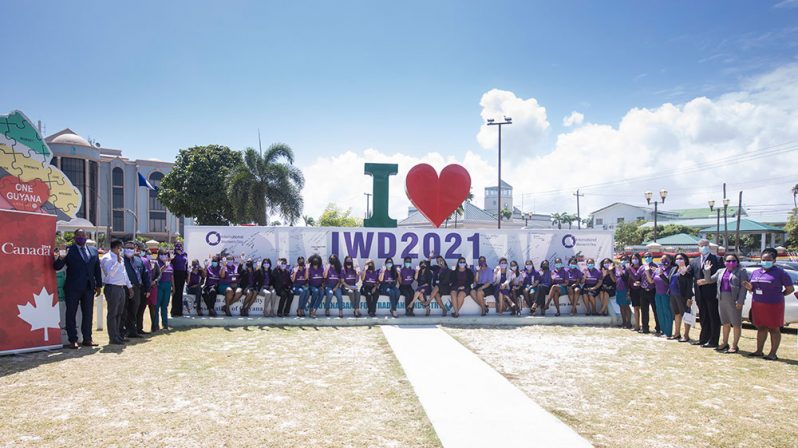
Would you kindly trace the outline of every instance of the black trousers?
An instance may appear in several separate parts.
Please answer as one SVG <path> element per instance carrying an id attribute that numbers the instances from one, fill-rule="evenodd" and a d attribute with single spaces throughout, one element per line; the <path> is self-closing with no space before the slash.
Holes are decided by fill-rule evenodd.
<path id="1" fill-rule="evenodd" d="M 188 293 L 194 295 L 195 303 L 195 309 L 200 311 L 200 307 L 202 300 L 202 292 L 201 288 L 199 284 L 197 284 L 188 287 L 187 290 Z"/>
<path id="2" fill-rule="evenodd" d="M 703 344 L 717 345 L 719 341 L 720 331 L 721 325 L 718 307 L 718 301 L 717 297 L 707 294 L 707 298 L 702 294 L 698 301 L 701 330 L 699 338 L 699 342 Z"/>
<path id="3" fill-rule="evenodd" d="M 78 342 L 76 322 L 76 314 L 79 307 L 82 315 L 81 332 L 84 342 L 92 340 L 92 329 L 94 296 L 94 289 L 87 288 L 77 293 L 65 293 L 66 314 L 65 323 L 69 342 Z"/>
<path id="4" fill-rule="evenodd" d="M 208 310 L 209 315 L 215 315 L 215 307 L 218 285 L 211 286 L 207 286 L 203 287 L 202 292 L 202 296 Z M 198 315 L 201 309 L 198 305 L 197 310 Z"/>
<path id="5" fill-rule="evenodd" d="M 290 310 L 293 300 L 293 290 L 290 288 L 285 288 L 278 291 L 274 291 L 279 295 L 279 300 L 277 310 L 277 314 L 283 316 L 287 316 L 290 314 Z"/>
<path id="6" fill-rule="evenodd" d="M 655 300 L 655 290 L 648 290 L 640 289 L 640 304 L 642 323 L 642 331 L 649 331 L 650 311 L 650 306 L 654 306 Z M 654 310 L 654 314 L 656 318 L 656 310 Z"/>
<path id="7" fill-rule="evenodd" d="M 171 316 L 173 317 L 182 316 L 183 312 L 183 300 L 184 288 L 187 277 L 187 271 L 175 270 L 173 274 L 174 282 L 174 290 L 172 295 L 171 308 Z"/>
<path id="8" fill-rule="evenodd" d="M 142 294 L 140 285 L 133 285 L 133 296 L 129 298 L 126 303 L 124 317 L 125 327 L 123 335 L 131 336 L 132 335 L 137 335 L 137 316 Z"/>
<path id="9" fill-rule="evenodd" d="M 380 294 L 379 289 L 375 290 L 373 288 L 365 286 L 361 288 L 361 295 L 365 298 L 367 305 L 367 314 L 376 314 L 376 308 L 378 300 Z"/>
<path id="10" fill-rule="evenodd" d="M 412 285 L 400 285 L 399 290 L 400 296 L 403 296 L 405 300 L 405 308 L 408 309 L 408 306 L 412 300 L 414 295 L 415 295 L 415 291 L 413 290 Z"/>
<path id="11" fill-rule="evenodd" d="M 534 302 L 537 306 L 541 308 L 545 306 L 546 300 L 551 290 L 552 286 L 543 285 L 539 285 L 535 288 L 534 295 Z"/>
<path id="12" fill-rule="evenodd" d="M 145 297 L 145 294 L 150 291 L 143 291 L 142 289 L 139 299 L 139 304 L 136 316 L 136 324 L 137 332 L 142 333 L 144 332 L 143 322 L 143 318 L 148 306 L 147 304 L 148 298 Z"/>

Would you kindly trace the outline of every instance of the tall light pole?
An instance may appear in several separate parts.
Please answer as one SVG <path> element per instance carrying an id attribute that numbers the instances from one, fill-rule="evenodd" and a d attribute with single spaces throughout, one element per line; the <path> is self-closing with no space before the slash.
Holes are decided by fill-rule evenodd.
<path id="1" fill-rule="evenodd" d="M 581 229 L 581 224 L 580 203 L 580 197 L 585 197 L 583 196 L 585 195 L 580 193 L 579 189 L 577 189 L 575 194 L 574 195 L 577 199 L 577 212 L 578 224 L 578 228 Z"/>
<path id="2" fill-rule="evenodd" d="M 138 228 L 138 218 L 136 213 L 129 209 L 124 209 L 124 211 L 130 213 L 134 218 L 134 222 L 135 224 L 133 232 L 133 236 L 132 238 L 135 242 L 136 237 L 136 233 Z"/>
<path id="3" fill-rule="evenodd" d="M 654 205 L 654 229 L 653 240 L 656 244 L 657 240 L 657 225 L 658 205 L 660 201 L 653 201 Z M 648 205 L 650 205 L 652 201 L 653 193 L 650 191 L 646 191 L 644 194 Z M 659 193 L 663 205 L 668 193 L 666 189 L 661 189 Z"/>
<path id="4" fill-rule="evenodd" d="M 717 219 L 715 239 L 716 244 L 720 247 L 720 234 L 719 230 L 720 216 L 720 208 L 716 209 L 717 215 Z M 714 210 L 715 201 L 714 200 L 710 200 L 709 199 L 708 204 L 710 208 L 710 212 Z"/>
<path id="5" fill-rule="evenodd" d="M 728 247 L 728 229 L 727 212 L 730 201 L 726 196 L 726 183 L 723 183 L 723 199 L 724 213 L 723 211 L 724 217 L 724 232 L 723 239 L 724 247 L 727 251 Z"/>
<path id="6" fill-rule="evenodd" d="M 512 124 L 512 118 L 504 116 L 504 121 L 496 122 L 495 119 L 487 119 L 487 126 L 498 126 L 498 187 L 497 185 L 498 193 L 497 220 L 497 228 L 501 230 L 502 208 L 502 204 L 501 199 L 502 195 L 501 178 L 501 140 L 502 126 Z"/>

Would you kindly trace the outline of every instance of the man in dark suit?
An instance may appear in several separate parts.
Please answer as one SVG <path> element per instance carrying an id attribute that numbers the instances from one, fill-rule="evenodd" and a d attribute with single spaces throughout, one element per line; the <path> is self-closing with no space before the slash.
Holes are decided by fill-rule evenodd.
<path id="1" fill-rule="evenodd" d="M 692 344 L 708 348 L 717 348 L 721 328 L 718 306 L 717 285 L 713 283 L 699 286 L 697 281 L 703 278 L 704 269 L 708 268 L 713 276 L 721 266 L 720 258 L 710 252 L 709 241 L 702 238 L 698 243 L 700 256 L 691 260 L 691 268 L 694 273 L 694 290 L 699 312 L 701 326 L 700 339 Z"/>
<path id="2" fill-rule="evenodd" d="M 135 254 L 137 245 L 134 241 L 127 241 L 123 251 L 125 268 L 129 279 L 133 287 L 133 294 L 128 298 L 123 316 L 123 321 L 124 331 L 121 335 L 125 335 L 129 338 L 139 338 L 143 336 L 137 325 L 137 316 L 140 305 L 149 296 L 150 286 L 150 282 L 148 274 L 140 255 Z"/>
<path id="3" fill-rule="evenodd" d="M 73 349 L 78 349 L 78 339 L 76 325 L 76 314 L 79 306 L 82 316 L 81 332 L 83 338 L 82 345 L 90 347 L 98 345 L 92 341 L 93 308 L 95 295 L 99 295 L 103 284 L 97 249 L 85 245 L 87 238 L 84 230 L 80 229 L 75 232 L 73 245 L 68 248 L 65 256 L 61 256 L 59 251 L 53 264 L 54 270 L 59 270 L 66 266 L 66 277 L 64 285 L 66 310 L 66 327 L 69 343 L 67 347 Z"/>

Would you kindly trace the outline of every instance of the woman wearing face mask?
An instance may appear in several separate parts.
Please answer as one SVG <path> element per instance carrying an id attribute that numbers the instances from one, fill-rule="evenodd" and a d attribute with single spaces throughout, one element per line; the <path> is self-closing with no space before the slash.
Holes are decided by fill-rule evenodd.
<path id="1" fill-rule="evenodd" d="M 588 316 L 597 314 L 596 305 L 596 300 L 601 294 L 602 271 L 598 270 L 595 265 L 595 260 L 589 257 L 586 261 L 586 268 L 583 274 L 583 283 L 584 303 L 586 310 L 586 314 Z"/>
<path id="2" fill-rule="evenodd" d="M 746 300 L 747 290 L 742 284 L 750 282 L 747 271 L 739 266 L 739 258 L 734 254 L 726 254 L 725 259 L 725 267 L 718 270 L 711 275 L 711 262 L 705 269 L 704 279 L 699 279 L 696 283 L 700 286 L 716 282 L 718 291 L 718 306 L 722 329 L 722 344 L 714 350 L 726 353 L 739 353 L 738 345 L 741 333 L 742 317 L 742 309 Z M 733 341 L 730 348 L 729 342 L 729 335 L 733 327 Z"/>
<path id="3" fill-rule="evenodd" d="M 631 257 L 631 264 L 629 267 L 628 271 L 630 279 L 630 287 L 629 294 L 631 303 L 633 308 L 634 322 L 632 330 L 637 332 L 641 332 L 641 319 L 642 315 L 641 306 L 641 302 L 642 290 L 641 285 L 640 270 L 642 266 L 642 258 L 639 253 L 633 253 Z"/>
<path id="4" fill-rule="evenodd" d="M 218 255 L 213 257 L 209 265 L 206 270 L 206 275 L 202 290 L 202 296 L 208 310 L 209 316 L 214 317 L 217 315 L 215 311 L 215 305 L 218 288 L 221 277 L 220 257 Z M 202 317 L 202 312 L 200 306 L 197 309 L 197 315 Z"/>
<path id="5" fill-rule="evenodd" d="M 561 258 L 555 258 L 555 269 L 551 275 L 553 284 L 549 294 L 548 300 L 542 312 L 545 315 L 545 310 L 549 307 L 552 301 L 554 301 L 556 309 L 555 316 L 560 316 L 560 297 L 563 295 L 567 295 L 570 297 L 568 285 L 569 279 L 569 274 L 563 263 Z"/>
<path id="6" fill-rule="evenodd" d="M 264 258 L 261 262 L 255 272 L 255 279 L 254 292 L 245 300 L 244 307 L 248 312 L 259 294 L 264 297 L 263 317 L 275 317 L 278 311 L 278 297 L 273 286 L 272 276 L 271 261 L 269 258 Z"/>
<path id="7" fill-rule="evenodd" d="M 690 325 L 684 323 L 684 337 L 681 333 L 682 318 L 685 312 L 690 312 L 690 308 L 692 304 L 693 290 L 693 284 L 694 280 L 688 256 L 682 252 L 675 255 L 675 266 L 672 270 L 669 286 L 670 300 L 670 307 L 674 317 L 674 326 L 675 330 L 672 338 L 676 339 L 680 342 L 689 342 L 689 335 Z"/>
<path id="8" fill-rule="evenodd" d="M 649 334 L 650 307 L 654 306 L 656 291 L 655 293 L 654 271 L 659 267 L 653 263 L 653 258 L 649 252 L 644 254 L 644 264 L 637 270 L 637 275 L 639 279 L 641 292 L 640 295 L 640 310 L 642 321 L 642 328 L 641 332 L 645 334 Z M 656 310 L 654 310 L 655 315 L 656 317 Z M 657 327 L 656 331 L 659 331 Z"/>
<path id="9" fill-rule="evenodd" d="M 290 316 L 290 310 L 293 300 L 294 292 L 292 286 L 291 273 L 285 258 L 279 258 L 276 268 L 271 271 L 275 294 L 279 297 L 279 302 L 277 308 L 277 317 L 283 318 Z"/>
<path id="10" fill-rule="evenodd" d="M 339 312 L 338 318 L 343 318 L 343 294 L 341 286 L 343 282 L 341 275 L 341 263 L 337 256 L 333 254 L 328 258 L 328 264 L 325 269 L 324 274 L 325 284 L 324 288 L 325 302 L 325 316 L 329 317 L 332 298 L 334 295 L 337 300 L 337 305 Z"/>
<path id="11" fill-rule="evenodd" d="M 515 315 L 515 306 L 512 302 L 510 295 L 511 285 L 513 279 L 511 271 L 508 268 L 508 261 L 505 257 L 500 258 L 498 266 L 494 270 L 493 276 L 494 282 L 493 288 L 496 301 L 496 314 L 503 315 L 505 304 L 508 304 L 511 310 L 511 314 Z"/>
<path id="12" fill-rule="evenodd" d="M 523 273 L 521 273 L 523 278 L 522 286 L 520 290 L 521 297 L 524 301 L 530 310 L 530 315 L 534 314 L 536 307 L 534 300 L 534 287 L 533 285 L 536 280 L 538 274 L 534 267 L 532 260 L 526 260 Z M 520 305 L 519 310 L 522 308 Z"/>
<path id="13" fill-rule="evenodd" d="M 224 291 L 225 299 L 225 304 L 222 309 L 227 316 L 232 316 L 230 309 L 230 305 L 238 301 L 243 293 L 243 289 L 239 286 L 240 275 L 241 271 L 245 269 L 244 261 L 237 265 L 233 256 L 228 256 L 226 265 L 224 267 L 222 277 L 228 286 Z"/>
<path id="14" fill-rule="evenodd" d="M 432 289 L 431 296 L 438 304 L 441 309 L 441 315 L 445 317 L 447 314 L 447 308 L 442 300 L 443 296 L 449 296 L 452 302 L 451 291 L 453 271 L 449 267 L 446 261 L 441 255 L 436 258 L 436 265 L 431 268 L 432 278 Z"/>
<path id="15" fill-rule="evenodd" d="M 341 286 L 341 290 L 343 294 L 347 294 L 352 308 L 354 317 L 361 317 L 362 315 L 360 311 L 360 298 L 361 300 L 360 290 L 357 286 L 358 280 L 360 275 L 359 271 L 356 267 L 351 256 L 346 256 L 341 274 L 342 281 Z"/>
<path id="16" fill-rule="evenodd" d="M 431 296 L 432 288 L 432 273 L 428 266 L 428 262 L 422 260 L 419 264 L 414 276 L 417 286 L 409 309 L 412 309 L 413 304 L 417 301 L 420 301 L 425 310 L 425 315 L 429 316 L 431 312 L 430 305 L 433 300 Z M 443 304 L 439 302 L 439 307 Z"/>
<path id="17" fill-rule="evenodd" d="M 744 288 L 752 292 L 752 305 L 751 310 L 753 323 L 757 328 L 757 347 L 755 352 L 750 353 L 748 357 L 759 357 L 763 356 L 764 345 L 769 333 L 770 337 L 770 353 L 763 359 L 770 360 L 778 360 L 777 351 L 779 347 L 781 338 L 780 328 L 784 325 L 784 316 L 785 298 L 795 292 L 790 276 L 781 268 L 774 265 L 778 254 L 774 248 L 766 248 L 761 254 L 761 267 L 755 270 L 750 276 L 750 280 L 743 283 Z"/>
<path id="18" fill-rule="evenodd" d="M 571 306 L 571 315 L 576 315 L 580 299 L 584 294 L 584 290 L 583 286 L 584 280 L 584 276 L 578 265 L 578 261 L 576 257 L 571 257 L 568 262 L 568 295 Z M 586 307 L 586 311 L 590 312 L 584 298 L 582 300 Z"/>
<path id="19" fill-rule="evenodd" d="M 464 257 L 460 257 L 457 263 L 457 267 L 452 276 L 452 298 L 453 306 L 452 317 L 456 318 L 459 317 L 459 312 L 465 301 L 465 297 L 471 294 L 471 286 L 474 281 L 474 274 L 472 270 L 468 268 L 466 261 Z M 484 307 L 483 309 L 483 316 L 484 314 Z"/>
<path id="20" fill-rule="evenodd" d="M 514 315 L 520 317 L 524 299 L 524 284 L 526 275 L 525 271 L 521 271 L 517 262 L 514 259 L 510 264 L 510 272 L 511 276 L 510 289 L 510 296 L 511 300 L 514 305 Z"/>
<path id="21" fill-rule="evenodd" d="M 242 306 L 240 310 L 240 316 L 249 316 L 247 305 L 251 295 L 253 303 L 258 290 L 256 283 L 256 273 L 254 263 L 252 259 L 248 259 L 238 266 L 238 285 L 237 290 L 241 291 L 240 295 L 237 294 L 242 302 Z M 232 302 L 227 304 L 227 309 L 230 309 Z"/>
<path id="22" fill-rule="evenodd" d="M 291 274 L 291 281 L 293 290 L 293 294 L 299 297 L 298 307 L 296 312 L 298 317 L 304 317 L 308 306 L 308 297 L 309 291 L 307 285 L 308 275 L 304 257 L 297 257 L 297 266 L 294 267 Z"/>
<path id="23" fill-rule="evenodd" d="M 367 307 L 367 313 L 369 317 L 376 317 L 376 309 L 379 296 L 379 281 L 380 273 L 375 268 L 375 264 L 373 260 L 369 259 L 366 263 L 365 269 L 362 274 L 362 280 L 361 295 L 366 299 Z"/>
<path id="24" fill-rule="evenodd" d="M 380 286 L 379 291 L 381 295 L 385 295 L 389 297 L 391 308 L 391 316 L 395 318 L 397 315 L 396 311 L 398 303 L 399 297 L 398 280 L 399 282 L 399 270 L 393 263 L 393 259 L 389 257 L 390 258 L 385 259 L 384 265 L 379 274 L 379 280 Z"/>
<path id="25" fill-rule="evenodd" d="M 160 278 L 158 282 L 158 287 L 157 308 L 161 317 L 161 328 L 168 331 L 168 307 L 174 287 L 174 270 L 170 262 L 169 252 L 161 250 L 158 255 L 158 263 L 160 271 Z"/>
<path id="26" fill-rule="evenodd" d="M 674 317 L 671 311 L 669 290 L 670 278 L 672 273 L 673 261 L 672 257 L 666 254 L 662 256 L 660 265 L 656 269 L 654 273 L 655 295 L 655 300 L 656 306 L 654 310 L 657 318 L 657 323 L 659 327 L 658 336 L 665 335 L 668 339 L 673 339 L 673 327 Z"/>
<path id="27" fill-rule="evenodd" d="M 201 313 L 202 291 L 202 285 L 206 271 L 200 267 L 199 260 L 195 259 L 191 261 L 190 273 L 188 273 L 187 288 L 187 293 L 194 296 L 196 312 Z"/>
<path id="28" fill-rule="evenodd" d="M 623 256 L 620 261 L 620 264 L 615 268 L 616 288 L 616 302 L 619 306 L 622 319 L 621 328 L 632 328 L 631 319 L 631 313 L 629 295 L 630 280 L 629 269 L 629 256 Z"/>
<path id="29" fill-rule="evenodd" d="M 415 292 L 412 286 L 414 281 L 417 270 L 412 267 L 412 259 L 409 257 L 404 257 L 403 264 L 399 272 L 399 295 L 404 298 L 405 306 L 405 312 L 406 316 L 414 316 L 414 312 L 413 307 L 415 302 L 414 298 L 415 296 Z"/>
<path id="30" fill-rule="evenodd" d="M 546 299 L 551 296 L 551 290 L 556 289 L 559 294 L 559 285 L 554 284 L 553 279 L 553 273 L 549 268 L 549 260 L 543 260 L 540 265 L 540 270 L 536 272 L 535 277 L 531 286 L 534 288 L 534 307 L 530 312 L 531 316 L 536 310 L 540 310 L 540 315 L 544 317 L 546 309 Z M 559 316 L 559 296 L 558 294 L 556 301 L 558 313 Z"/>
<path id="31" fill-rule="evenodd" d="M 490 269 L 484 256 L 480 256 L 478 259 L 478 265 L 475 272 L 472 272 L 476 283 L 473 290 L 471 290 L 470 295 L 474 301 L 482 307 L 484 312 L 483 315 L 487 314 L 488 308 L 485 299 L 486 296 L 494 295 L 496 306 L 496 312 L 499 313 L 499 307 L 498 298 L 495 290 L 494 289 L 494 270 Z"/>
<path id="32" fill-rule="evenodd" d="M 159 250 L 153 257 L 152 261 L 145 256 L 141 257 L 147 270 L 151 285 L 150 294 L 145 303 L 147 309 L 149 313 L 151 324 L 151 334 L 160 330 L 158 302 L 160 281 L 161 273 L 159 261 L 159 257 L 163 250 Z M 137 323 L 138 327 L 143 328 L 143 314 L 142 312 L 140 322 L 137 315 Z"/>
<path id="33" fill-rule="evenodd" d="M 183 315 L 183 296 L 184 288 L 187 278 L 188 260 L 187 255 L 183 250 L 183 246 L 181 242 L 177 242 L 174 247 L 174 255 L 171 261 L 174 271 L 174 289 L 171 302 L 171 317 L 179 317 Z"/>
<path id="34" fill-rule="evenodd" d="M 324 269 L 322 265 L 322 259 L 317 253 L 308 258 L 309 265 L 308 272 L 308 286 L 310 298 L 310 318 L 316 318 L 317 314 L 317 310 L 321 304 L 322 300 L 322 293 L 324 281 Z"/>
<path id="35" fill-rule="evenodd" d="M 600 298 L 600 308 L 598 312 L 599 315 L 608 316 L 608 306 L 610 298 L 614 298 L 616 295 L 616 289 L 617 281 L 615 265 L 611 259 L 606 258 L 601 261 L 602 276 L 599 300 Z"/>

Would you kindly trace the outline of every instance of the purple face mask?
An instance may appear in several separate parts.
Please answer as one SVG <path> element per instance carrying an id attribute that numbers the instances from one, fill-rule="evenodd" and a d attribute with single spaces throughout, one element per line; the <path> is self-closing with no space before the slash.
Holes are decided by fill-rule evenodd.
<path id="1" fill-rule="evenodd" d="M 81 246 L 85 244 L 88 238 L 79 236 L 74 238 L 75 243 Z"/>
<path id="2" fill-rule="evenodd" d="M 737 265 L 737 261 L 732 260 L 730 261 L 725 261 L 725 264 L 726 268 L 730 268 L 731 269 L 736 267 Z"/>

